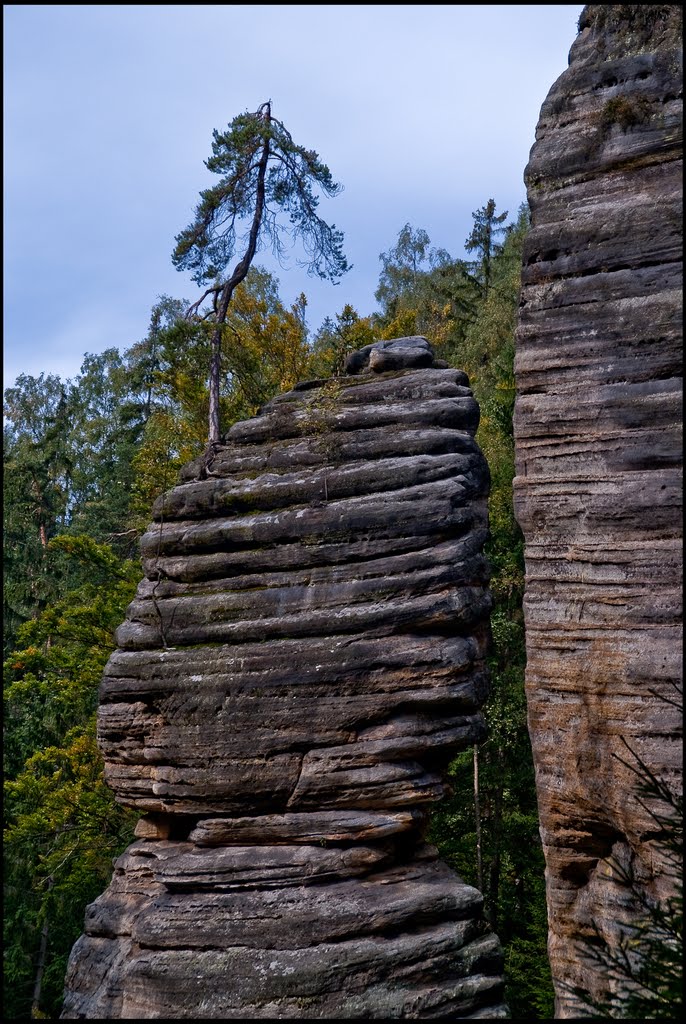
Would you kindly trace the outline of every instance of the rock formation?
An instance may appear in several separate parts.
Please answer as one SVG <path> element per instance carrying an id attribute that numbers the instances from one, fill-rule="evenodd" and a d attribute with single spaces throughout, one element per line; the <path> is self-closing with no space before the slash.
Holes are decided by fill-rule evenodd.
<path id="1" fill-rule="evenodd" d="M 441 773 L 455 752 L 482 737 L 481 704 L 489 687 L 485 663 L 490 603 L 483 549 L 487 529 L 488 468 L 474 440 L 479 413 L 464 373 L 435 364 L 427 340 L 413 337 L 370 346 L 350 358 L 347 377 L 303 383 L 230 429 L 224 443 L 183 471 L 181 483 L 158 500 L 142 548 L 145 577 L 128 612 L 100 689 L 99 741 L 116 800 L 142 812 L 134 843 L 116 863 L 112 885 L 87 910 L 85 933 L 73 948 L 63 1018 L 265 1019 L 505 1017 L 500 945 L 481 920 L 481 896 L 441 863 L 423 838 L 429 808 L 445 791 Z"/>
<path id="2" fill-rule="evenodd" d="M 654 823 L 639 802 L 635 755 L 673 787 L 679 786 L 681 750 L 677 684 L 681 677 L 681 326 L 681 7 L 674 6 L 595 5 L 585 8 L 567 70 L 554 84 L 543 106 L 526 177 L 533 224 L 525 248 L 516 362 L 516 509 L 526 542 L 527 695 L 547 871 L 551 960 L 561 1018 L 579 1016 L 567 987 L 578 985 L 593 997 L 607 997 L 613 984 L 584 957 L 584 944 L 593 937 L 593 923 L 611 949 L 616 947 L 625 923 L 640 919 L 643 899 L 664 898 L 674 880 L 662 861 Z M 635 877 L 631 886 L 621 876 L 627 871 Z"/>

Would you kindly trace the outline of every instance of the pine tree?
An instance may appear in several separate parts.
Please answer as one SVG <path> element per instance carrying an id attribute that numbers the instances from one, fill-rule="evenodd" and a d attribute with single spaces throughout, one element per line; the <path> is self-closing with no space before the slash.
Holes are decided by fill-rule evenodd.
<path id="1" fill-rule="evenodd" d="M 334 282 L 350 268 L 342 251 L 343 235 L 334 225 L 328 225 L 317 213 L 319 198 L 314 189 L 331 198 L 342 191 L 316 153 L 296 144 L 282 122 L 274 117 L 270 100 L 253 112 L 236 116 L 224 133 L 213 132 L 212 156 L 205 162 L 208 169 L 223 176 L 217 185 L 202 192 L 193 223 L 178 235 L 172 261 L 178 270 L 191 270 L 198 284 L 212 282 L 188 313 L 197 313 L 207 297 L 212 297 L 212 308 L 206 315 L 212 318 L 209 406 L 209 442 L 220 440 L 220 406 L 221 344 L 228 311 L 236 288 L 244 281 L 256 254 L 267 241 L 280 260 L 286 255 L 285 237 L 301 241 L 307 258 L 304 263 L 309 273 Z M 221 279 L 240 245 L 242 254 L 226 279 Z M 286 214 L 288 226 L 280 224 L 279 213 Z"/>

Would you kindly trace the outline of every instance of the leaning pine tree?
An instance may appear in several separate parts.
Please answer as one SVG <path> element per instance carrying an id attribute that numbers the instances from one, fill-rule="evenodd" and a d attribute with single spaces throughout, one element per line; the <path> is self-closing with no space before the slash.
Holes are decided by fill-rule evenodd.
<path id="1" fill-rule="evenodd" d="M 221 436 L 219 402 L 222 335 L 233 293 L 246 276 L 256 254 L 267 242 L 280 260 L 286 252 L 285 240 L 300 241 L 308 259 L 300 263 L 313 275 L 336 282 L 350 267 L 342 250 L 343 234 L 316 214 L 319 200 L 316 190 L 331 198 L 342 190 L 316 152 L 296 145 L 284 125 L 272 115 L 270 100 L 253 113 L 246 112 L 234 118 L 224 133 L 213 131 L 212 156 L 205 162 L 208 170 L 224 176 L 218 184 L 202 192 L 193 223 L 178 235 L 172 261 L 178 270 L 191 270 L 196 283 L 209 286 L 187 312 L 187 317 L 199 317 L 202 304 L 210 299 L 211 305 L 201 318 L 213 320 L 209 390 L 209 444 L 219 441 Z M 279 213 L 286 214 L 287 223 L 279 223 Z M 235 256 L 239 256 L 233 270 L 228 269 Z"/>

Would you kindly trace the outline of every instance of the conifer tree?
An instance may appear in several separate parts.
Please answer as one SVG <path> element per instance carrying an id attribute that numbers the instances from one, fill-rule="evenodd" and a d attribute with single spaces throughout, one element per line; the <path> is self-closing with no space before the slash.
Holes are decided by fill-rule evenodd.
<path id="1" fill-rule="evenodd" d="M 199 300 L 190 307 L 188 315 L 197 315 L 204 301 L 211 297 L 212 307 L 204 316 L 214 321 L 211 343 L 209 422 L 209 443 L 220 440 L 219 390 L 223 328 L 235 289 L 245 279 L 257 251 L 268 242 L 281 261 L 286 253 L 285 238 L 301 242 L 307 259 L 302 263 L 312 275 L 335 282 L 350 268 L 342 251 L 343 234 L 317 214 L 319 199 L 315 189 L 332 198 L 342 190 L 316 152 L 297 145 L 283 123 L 273 116 L 271 101 L 265 102 L 254 112 L 236 116 L 224 132 L 213 131 L 212 155 L 205 163 L 209 170 L 223 176 L 217 185 L 202 191 L 193 222 L 178 235 L 172 261 L 179 270 L 192 270 L 195 282 L 209 285 Z M 222 278 L 237 252 L 241 255 L 227 277 Z M 279 212 L 287 216 L 287 225 L 279 222 Z"/>
<path id="2" fill-rule="evenodd" d="M 465 249 L 469 252 L 476 252 L 478 257 L 473 266 L 474 275 L 480 286 L 484 295 L 488 293 L 491 283 L 493 257 L 500 252 L 502 247 L 496 241 L 497 236 L 505 233 L 506 229 L 502 226 L 508 214 L 508 210 L 496 216 L 496 201 L 490 198 L 484 207 L 472 213 L 474 224 L 471 232 L 465 243 Z"/>

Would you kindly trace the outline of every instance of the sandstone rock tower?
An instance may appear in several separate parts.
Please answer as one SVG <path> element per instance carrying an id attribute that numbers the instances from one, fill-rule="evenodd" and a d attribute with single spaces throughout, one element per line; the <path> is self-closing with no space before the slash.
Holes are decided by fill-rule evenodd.
<path id="1" fill-rule="evenodd" d="M 595 997 L 606 997 L 613 987 L 582 955 L 595 923 L 602 939 L 615 949 L 625 923 L 641 915 L 636 892 L 648 899 L 664 897 L 671 884 L 655 839 L 655 824 L 637 799 L 636 756 L 673 787 L 679 786 L 681 751 L 678 687 L 681 677 L 681 289 L 682 285 L 681 8 L 677 6 L 591 5 L 584 10 L 568 67 L 544 102 L 526 177 L 533 224 L 525 249 L 516 363 L 516 509 L 526 540 L 527 697 L 546 861 L 551 961 L 560 1017 L 579 1016 L 567 987 L 577 985 Z M 636 880 L 632 887 L 622 879 L 627 871 Z"/>
<path id="2" fill-rule="evenodd" d="M 73 948 L 63 1018 L 265 1019 L 505 1017 L 500 943 L 481 922 L 481 895 L 451 872 L 423 840 L 427 812 L 444 791 L 441 772 L 455 752 L 482 735 L 481 705 L 488 688 L 485 662 L 490 604 L 482 549 L 487 531 L 488 470 L 474 439 L 479 413 L 464 373 L 435 365 L 428 341 L 413 337 L 371 346 L 350 358 L 347 377 L 305 383 L 268 403 L 254 419 L 234 425 L 211 458 L 188 466 L 179 485 L 156 502 L 155 521 L 141 543 L 146 577 L 128 611 L 102 685 L 98 732 L 108 779 L 119 801 L 142 812 L 136 841 L 118 861 L 110 888 L 87 910 L 85 933 Z"/>

